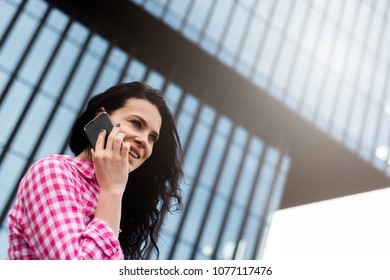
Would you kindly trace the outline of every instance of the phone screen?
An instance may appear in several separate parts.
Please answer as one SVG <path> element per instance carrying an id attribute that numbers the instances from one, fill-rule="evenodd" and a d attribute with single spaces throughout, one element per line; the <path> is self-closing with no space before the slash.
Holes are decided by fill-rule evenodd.
<path id="1" fill-rule="evenodd" d="M 106 144 L 107 138 L 113 127 L 114 127 L 112 122 L 107 112 L 102 112 L 92 120 L 86 125 L 85 124 L 84 130 L 86 134 L 89 141 L 94 149 L 95 149 L 97 139 L 102 129 L 106 130 L 106 137 L 104 146 L 106 146 Z"/>

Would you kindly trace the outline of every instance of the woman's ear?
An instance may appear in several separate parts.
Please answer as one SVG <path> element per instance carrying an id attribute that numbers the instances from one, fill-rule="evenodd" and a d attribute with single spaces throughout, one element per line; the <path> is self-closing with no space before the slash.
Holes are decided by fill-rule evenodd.
<path id="1" fill-rule="evenodd" d="M 107 112 L 106 111 L 104 107 L 100 107 L 95 114 L 95 116 L 96 116 L 103 112 Z"/>

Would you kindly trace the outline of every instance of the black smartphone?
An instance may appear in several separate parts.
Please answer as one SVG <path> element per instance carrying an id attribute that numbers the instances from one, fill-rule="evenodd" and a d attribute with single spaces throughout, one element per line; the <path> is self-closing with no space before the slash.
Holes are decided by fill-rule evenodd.
<path id="1" fill-rule="evenodd" d="M 84 130 L 86 134 L 89 141 L 94 149 L 95 149 L 97 139 L 98 139 L 99 134 L 102 130 L 102 129 L 106 130 L 106 135 L 104 147 L 106 146 L 107 138 L 114 126 L 107 112 L 102 112 L 87 124 L 85 125 Z"/>

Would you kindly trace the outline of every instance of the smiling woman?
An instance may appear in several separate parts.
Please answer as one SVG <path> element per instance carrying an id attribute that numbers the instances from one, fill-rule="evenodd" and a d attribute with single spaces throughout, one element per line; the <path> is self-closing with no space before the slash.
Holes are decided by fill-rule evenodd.
<path id="1" fill-rule="evenodd" d="M 115 86 L 91 99 L 85 111 L 74 123 L 69 145 L 76 156 L 53 155 L 39 161 L 32 166 L 21 182 L 16 203 L 9 215 L 9 241 L 8 259 L 143 259 L 150 250 L 155 249 L 158 256 L 157 238 L 165 214 L 173 203 L 180 209 L 181 199 L 179 184 L 183 175 L 181 147 L 174 120 L 164 100 L 161 92 L 138 81 Z M 105 141 L 106 131 L 102 130 L 98 136 L 94 150 L 83 129 L 85 125 L 102 112 L 107 112 L 115 125 Z"/>

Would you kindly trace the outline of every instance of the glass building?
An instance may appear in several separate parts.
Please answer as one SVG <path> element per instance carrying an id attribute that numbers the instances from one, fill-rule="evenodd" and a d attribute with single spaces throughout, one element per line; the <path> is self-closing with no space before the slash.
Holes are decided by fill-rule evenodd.
<path id="1" fill-rule="evenodd" d="M 167 101 L 176 119 L 185 154 L 184 209 L 180 214 L 169 216 L 162 230 L 159 245 L 162 259 L 261 259 L 272 212 L 279 209 L 384 187 L 389 183 L 390 119 L 388 79 L 390 71 L 390 38 L 389 1 L 381 0 L 155 0 L 78 1 L 0 0 L 0 213 L 0 258 L 6 258 L 7 240 L 7 214 L 14 201 L 18 183 L 31 164 L 38 159 L 54 153 L 70 153 L 67 144 L 70 127 L 90 97 L 119 82 L 142 80 L 165 92 Z"/>

